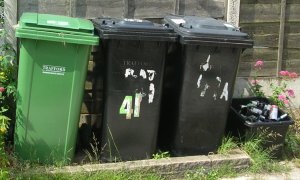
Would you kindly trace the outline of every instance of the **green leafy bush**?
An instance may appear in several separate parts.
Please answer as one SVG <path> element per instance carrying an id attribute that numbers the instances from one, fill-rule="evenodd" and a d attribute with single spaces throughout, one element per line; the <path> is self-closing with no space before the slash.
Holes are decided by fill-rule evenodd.
<path id="1" fill-rule="evenodd" d="M 0 175 L 0 179 L 6 177 L 9 173 L 4 169 L 9 166 L 9 157 L 5 150 L 6 150 L 5 141 L 8 131 L 10 122 L 13 117 L 15 110 L 16 85 L 17 69 L 15 55 L 14 50 L 8 44 L 4 43 L 4 44 L 0 45 L 0 170 L 1 168 Z M 5 34 L 2 30 L 0 38 L 4 40 Z M 1 1 L 0 4 L 1 7 Z"/>
<path id="2" fill-rule="evenodd" d="M 3 137 L 7 131 L 7 129 L 9 124 L 9 120 L 12 119 L 6 116 L 13 114 L 8 112 L 14 111 L 15 104 L 16 90 L 16 76 L 17 70 L 15 60 L 15 54 L 11 47 L 10 46 L 6 44 L 5 44 L 0 47 L 0 133 Z"/>

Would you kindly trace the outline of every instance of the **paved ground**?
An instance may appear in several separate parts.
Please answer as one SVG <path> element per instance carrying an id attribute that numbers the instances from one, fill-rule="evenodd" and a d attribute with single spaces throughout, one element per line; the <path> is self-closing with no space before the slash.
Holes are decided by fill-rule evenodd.
<path id="1" fill-rule="evenodd" d="M 225 178 L 222 180 L 300 180 L 300 168 L 295 166 L 292 164 L 288 165 L 292 168 L 290 172 L 281 174 L 261 174 L 249 175 L 241 176 L 234 178 Z"/>

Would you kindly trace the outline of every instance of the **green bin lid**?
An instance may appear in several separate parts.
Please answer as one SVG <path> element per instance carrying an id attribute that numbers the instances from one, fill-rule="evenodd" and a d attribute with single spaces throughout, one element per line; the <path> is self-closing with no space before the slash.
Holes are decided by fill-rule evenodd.
<path id="1" fill-rule="evenodd" d="M 94 36 L 94 27 L 92 23 L 88 20 L 63 16 L 46 14 L 30 13 L 24 13 L 20 19 L 19 26 L 16 32 L 16 36 L 22 38 L 26 38 L 43 40 L 64 42 L 69 43 L 83 44 L 92 45 L 97 45 L 99 40 L 97 36 Z"/>

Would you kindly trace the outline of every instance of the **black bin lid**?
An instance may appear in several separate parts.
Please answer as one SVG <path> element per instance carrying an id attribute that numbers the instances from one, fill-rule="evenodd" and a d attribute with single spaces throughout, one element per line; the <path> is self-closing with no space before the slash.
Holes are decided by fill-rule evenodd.
<path id="1" fill-rule="evenodd" d="M 112 39 L 135 40 L 158 41 L 176 41 L 177 39 L 176 33 L 175 33 L 173 28 L 170 27 L 166 24 L 157 24 L 147 20 L 133 19 L 126 19 L 104 18 L 97 18 L 92 20 L 94 24 L 95 28 L 98 32 L 100 38 L 105 39 Z"/>
<path id="2" fill-rule="evenodd" d="M 227 46 L 250 47 L 254 46 L 253 45 L 253 41 L 249 39 L 248 34 L 242 32 L 237 28 L 230 24 L 224 21 L 211 18 L 207 17 L 185 16 L 177 16 L 171 15 L 173 16 L 166 16 L 163 20 L 167 23 L 179 34 L 180 38 L 180 42 L 183 44 L 195 44 L 206 45 Z"/>

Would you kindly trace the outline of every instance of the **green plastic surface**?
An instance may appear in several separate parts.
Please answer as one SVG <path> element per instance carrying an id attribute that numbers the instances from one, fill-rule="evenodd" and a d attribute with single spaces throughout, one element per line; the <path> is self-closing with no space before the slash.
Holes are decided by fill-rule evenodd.
<path id="1" fill-rule="evenodd" d="M 88 61 L 91 47 L 84 42 L 81 44 L 67 43 L 63 43 L 59 40 L 45 41 L 42 37 L 41 40 L 26 37 L 20 39 L 20 50 L 18 79 L 16 123 L 15 136 L 15 151 L 17 156 L 22 159 L 34 162 L 49 163 L 67 163 L 73 159 L 76 142 L 79 121 Z"/>
<path id="2" fill-rule="evenodd" d="M 68 43 L 72 43 L 92 45 L 97 45 L 99 42 L 99 38 L 96 36 L 94 36 L 94 29 L 93 24 L 89 21 L 84 19 L 74 18 L 63 16 L 45 14 L 31 13 L 24 13 L 20 19 L 19 26 L 16 30 L 16 36 L 22 38 L 37 39 L 41 40 L 54 41 Z"/>

